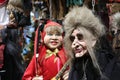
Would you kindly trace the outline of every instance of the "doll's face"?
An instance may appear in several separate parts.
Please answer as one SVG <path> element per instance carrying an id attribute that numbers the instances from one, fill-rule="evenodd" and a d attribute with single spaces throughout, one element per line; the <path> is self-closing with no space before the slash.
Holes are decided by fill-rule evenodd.
<path id="1" fill-rule="evenodd" d="M 48 28 L 48 32 L 47 30 L 44 38 L 44 44 L 49 48 L 52 50 L 53 50 L 61 46 L 62 44 L 63 39 L 61 31 L 60 33 L 59 30 L 55 29 L 51 29 L 53 28 L 49 29 Z"/>
<path id="2" fill-rule="evenodd" d="M 71 45 L 73 52 L 75 55 L 75 57 L 81 57 L 87 53 L 87 50 L 85 41 L 83 40 L 83 36 L 76 28 L 71 35 L 70 38 L 71 42 L 72 40 L 72 45 Z"/>

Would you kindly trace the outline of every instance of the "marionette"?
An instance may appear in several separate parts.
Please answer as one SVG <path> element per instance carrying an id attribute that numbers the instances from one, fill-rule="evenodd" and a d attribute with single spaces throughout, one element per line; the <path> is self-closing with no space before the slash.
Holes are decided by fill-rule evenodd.
<path id="1" fill-rule="evenodd" d="M 8 4 L 7 5 L 7 9 L 9 12 L 9 20 L 15 23 L 16 23 L 17 28 L 20 27 L 25 27 L 29 25 L 31 25 L 30 16 L 30 12 L 32 9 L 32 5 L 30 1 L 32 0 L 22 0 L 24 1 L 20 0 L 9 0 Z"/>
<path id="2" fill-rule="evenodd" d="M 110 52 L 106 49 L 101 48 L 102 46 L 106 44 L 107 43 L 103 43 L 101 44 L 100 38 L 104 35 L 105 35 L 106 30 L 105 27 L 100 20 L 92 11 L 93 10 L 88 9 L 84 4 L 82 7 L 75 6 L 74 8 L 69 11 L 67 15 L 66 15 L 63 24 L 64 22 L 65 36 L 64 38 L 65 42 L 65 49 L 67 53 L 70 57 L 71 61 L 70 71 L 69 73 L 68 80 L 109 80 L 109 77 L 106 75 L 108 71 L 106 69 L 107 66 L 110 61 L 110 60 L 112 56 L 113 58 L 112 53 L 108 53 Z M 111 56 L 111 57 L 107 57 L 110 56 Z M 109 67 L 110 69 L 110 66 Z"/>
<path id="3" fill-rule="evenodd" d="M 60 70 L 66 61 L 67 59 L 63 46 L 63 29 L 61 25 L 57 23 L 52 21 L 48 21 L 45 25 L 43 29 L 40 33 L 41 37 L 41 39 L 37 40 L 35 38 L 34 46 L 39 44 L 37 42 L 37 41 L 39 42 L 40 41 L 39 49 L 38 50 L 40 51 L 36 52 L 36 51 L 34 52 L 35 54 L 32 59 L 25 72 L 22 78 L 22 80 L 38 80 L 36 79 L 45 80 L 50 80 L 54 77 L 56 76 L 56 75 Z M 39 29 L 35 30 L 37 31 L 38 30 L 39 32 Z M 36 58 L 37 56 L 37 60 L 36 62 Z M 39 54 L 36 54 L 37 53 Z"/>
<path id="4" fill-rule="evenodd" d="M 112 20 L 111 18 L 110 31 L 113 37 L 113 41 L 112 45 L 113 47 L 113 51 L 114 49 L 116 54 L 117 52 L 119 55 L 120 45 L 120 12 L 119 11 L 117 12 L 112 15 L 111 16 Z"/>

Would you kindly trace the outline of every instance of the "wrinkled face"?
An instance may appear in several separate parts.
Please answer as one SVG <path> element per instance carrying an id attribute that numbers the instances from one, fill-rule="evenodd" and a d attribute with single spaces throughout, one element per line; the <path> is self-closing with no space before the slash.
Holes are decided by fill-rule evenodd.
<path id="1" fill-rule="evenodd" d="M 50 29 L 50 30 L 46 32 L 44 39 L 44 44 L 49 48 L 52 50 L 53 50 L 61 46 L 62 44 L 63 39 L 62 34 L 62 33 L 56 30 L 52 29 Z"/>
<path id="2" fill-rule="evenodd" d="M 81 57 L 87 53 L 87 50 L 85 41 L 83 40 L 83 36 L 80 32 L 80 30 L 79 32 L 76 28 L 71 35 L 70 38 L 71 42 L 72 40 L 72 45 L 71 45 L 73 52 L 75 55 L 75 57 Z"/>

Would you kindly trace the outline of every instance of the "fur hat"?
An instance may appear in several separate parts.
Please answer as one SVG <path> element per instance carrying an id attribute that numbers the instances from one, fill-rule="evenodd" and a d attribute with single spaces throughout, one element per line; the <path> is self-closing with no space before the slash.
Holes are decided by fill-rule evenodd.
<path id="1" fill-rule="evenodd" d="M 104 27 L 105 29 L 104 25 L 99 21 L 101 20 L 97 18 L 99 17 L 97 17 L 93 14 L 91 10 L 84 6 L 82 7 L 77 7 L 77 6 L 73 8 L 65 17 L 64 24 L 63 22 L 64 26 L 66 32 L 70 32 L 71 34 L 70 30 L 71 32 L 74 28 L 75 30 L 76 25 L 80 26 L 78 27 L 83 27 L 87 29 L 91 32 L 92 32 L 94 36 L 98 37 L 104 34 L 105 33 L 104 29 L 105 31 Z"/>
<path id="2" fill-rule="evenodd" d="M 92 11 L 85 6 L 80 7 L 76 6 L 72 9 L 71 9 L 65 17 L 65 19 L 63 23 L 64 24 L 65 34 L 64 41 L 65 39 L 65 46 L 67 53 L 71 53 L 72 52 L 71 49 L 72 51 L 71 47 L 68 47 L 72 44 L 69 38 L 73 30 L 77 27 L 82 27 L 86 29 L 92 33 L 95 38 L 96 36 L 96 40 L 97 39 L 101 36 L 105 34 L 105 29 L 104 25 L 103 25 L 98 17 L 94 15 Z"/>

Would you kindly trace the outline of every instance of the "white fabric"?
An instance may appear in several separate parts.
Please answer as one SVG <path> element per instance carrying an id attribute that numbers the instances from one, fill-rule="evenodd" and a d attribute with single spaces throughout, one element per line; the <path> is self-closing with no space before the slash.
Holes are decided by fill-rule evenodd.
<path id="1" fill-rule="evenodd" d="M 9 20 L 9 17 L 6 7 L 2 7 L 1 9 L 0 7 L 0 25 L 4 25 L 8 24 Z"/>

